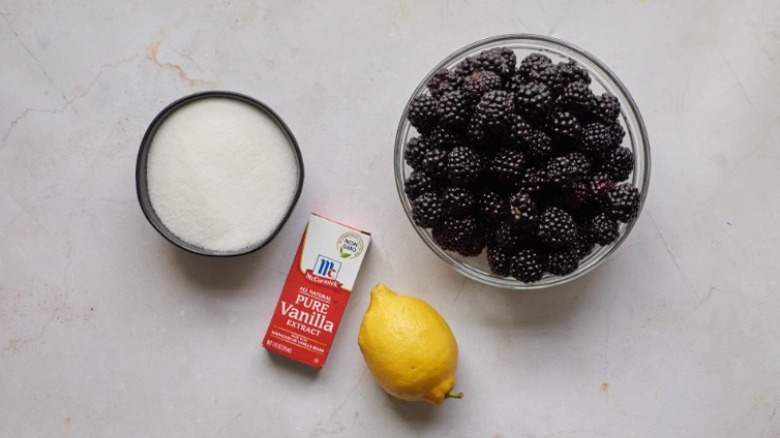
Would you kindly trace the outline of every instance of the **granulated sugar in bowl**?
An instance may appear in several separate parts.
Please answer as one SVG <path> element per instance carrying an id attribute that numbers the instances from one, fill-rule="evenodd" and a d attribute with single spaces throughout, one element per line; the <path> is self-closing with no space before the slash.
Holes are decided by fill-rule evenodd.
<path id="1" fill-rule="evenodd" d="M 247 96 L 228 92 L 205 92 L 185 97 L 171 104 L 156 117 L 146 132 L 139 153 L 136 174 L 138 198 L 147 219 L 165 238 L 183 249 L 200 254 L 218 256 L 240 255 L 259 249 L 270 241 L 286 222 L 300 194 L 303 180 L 303 164 L 295 138 L 281 119 L 266 105 Z"/>

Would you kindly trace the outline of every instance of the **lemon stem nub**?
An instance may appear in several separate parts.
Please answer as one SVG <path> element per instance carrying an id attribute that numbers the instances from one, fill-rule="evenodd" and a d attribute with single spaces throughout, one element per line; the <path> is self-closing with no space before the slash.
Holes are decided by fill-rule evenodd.
<path id="1" fill-rule="evenodd" d="M 450 391 L 452 392 L 447 393 L 445 397 L 446 398 L 462 399 L 464 396 L 463 392 L 454 392 Z"/>

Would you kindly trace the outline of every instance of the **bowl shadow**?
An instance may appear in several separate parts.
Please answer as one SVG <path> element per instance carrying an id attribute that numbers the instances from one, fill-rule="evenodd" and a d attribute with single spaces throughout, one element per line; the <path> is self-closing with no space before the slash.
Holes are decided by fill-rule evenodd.
<path id="1" fill-rule="evenodd" d="M 490 294 L 495 296 L 490 300 L 484 300 L 483 311 L 479 313 L 486 325 L 505 328 L 509 326 L 531 328 L 542 328 L 571 321 L 574 315 L 594 297 L 594 291 L 602 283 L 601 278 L 604 270 L 604 266 L 568 283 L 539 290 L 521 291 L 502 289 L 496 289 Z"/>
<path id="2" fill-rule="evenodd" d="M 173 252 L 172 261 L 187 280 L 196 285 L 196 289 L 204 293 L 227 296 L 239 293 L 253 273 L 257 271 L 261 256 L 260 251 L 236 257 L 212 257 L 195 254 L 170 246 L 169 250 Z"/>

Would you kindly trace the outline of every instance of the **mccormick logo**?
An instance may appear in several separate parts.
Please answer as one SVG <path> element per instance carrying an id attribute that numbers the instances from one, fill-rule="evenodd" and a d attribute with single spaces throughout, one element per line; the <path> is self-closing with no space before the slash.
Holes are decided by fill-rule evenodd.
<path id="1" fill-rule="evenodd" d="M 317 284 L 338 288 L 342 288 L 342 283 L 336 280 L 342 265 L 342 263 L 336 260 L 320 255 L 318 255 L 316 259 L 314 269 L 307 269 L 305 272 L 306 279 Z"/>
<path id="2" fill-rule="evenodd" d="M 318 255 L 315 263 L 315 267 L 313 271 L 316 275 L 327 278 L 332 279 L 337 279 L 339 271 L 341 267 L 341 262 L 337 261 L 321 255 Z"/>

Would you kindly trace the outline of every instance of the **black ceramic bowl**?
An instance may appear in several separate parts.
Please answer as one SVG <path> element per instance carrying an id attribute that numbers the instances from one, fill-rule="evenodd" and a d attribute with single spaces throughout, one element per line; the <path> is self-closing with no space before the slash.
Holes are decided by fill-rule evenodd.
<path id="1" fill-rule="evenodd" d="M 189 95 L 175 101 L 167 106 L 154 118 L 143 137 L 137 159 L 136 172 L 136 185 L 137 195 L 142 211 L 152 226 L 166 239 L 178 247 L 190 252 L 202 255 L 223 257 L 228 256 L 236 256 L 251 253 L 261 248 L 270 242 L 285 224 L 296 204 L 301 192 L 304 178 L 304 170 L 302 157 L 296 140 L 289 128 L 283 121 L 270 107 L 255 99 L 239 93 L 220 91 L 209 91 Z M 184 240 L 172 232 L 160 218 L 154 208 L 149 194 L 147 176 L 148 156 L 156 134 L 167 118 L 183 107 L 194 102 L 212 98 L 231 99 L 250 105 L 269 117 L 284 134 L 294 154 L 298 176 L 294 196 L 287 210 L 272 232 L 267 238 L 236 250 L 229 250 L 223 251 L 204 248 Z"/>

